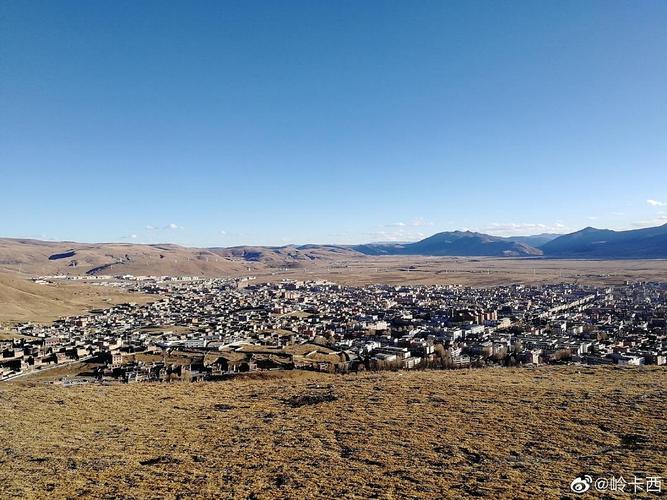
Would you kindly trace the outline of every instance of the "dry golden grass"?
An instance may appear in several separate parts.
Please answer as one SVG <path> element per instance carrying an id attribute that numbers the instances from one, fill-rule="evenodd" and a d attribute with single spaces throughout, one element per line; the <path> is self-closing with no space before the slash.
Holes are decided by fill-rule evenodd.
<path id="1" fill-rule="evenodd" d="M 207 249 L 189 248 L 171 244 L 151 245 L 112 243 L 99 243 L 91 244 L 68 242 L 56 242 L 0 238 L 0 269 L 7 271 L 17 271 L 32 275 L 46 275 L 61 274 L 84 275 L 89 271 L 98 269 L 98 274 L 121 275 L 125 274 L 146 275 L 178 275 L 197 276 L 201 275 L 214 276 L 245 271 L 254 264 L 229 258 L 213 253 Z M 72 250 L 74 255 L 61 258 L 49 259 L 50 255 L 68 255 Z"/>
<path id="2" fill-rule="evenodd" d="M 62 316 L 82 314 L 91 309 L 98 308 L 107 308 L 119 303 L 128 302 L 143 303 L 156 300 L 155 296 L 132 293 L 113 287 L 94 286 L 87 284 L 62 283 L 50 284 L 36 284 L 25 276 L 13 273 L 0 274 L 0 323 L 5 323 L 30 321 L 44 323 L 52 321 Z"/>
<path id="3" fill-rule="evenodd" d="M 85 497 L 106 498 L 250 498 L 459 498 L 472 496 L 538 498 L 558 498 L 569 495 L 569 483 L 577 474 L 631 476 L 636 471 L 665 477 L 667 470 L 665 413 L 666 409 L 667 372 L 663 369 L 634 369 L 554 367 L 538 369 L 495 369 L 449 372 L 403 372 L 340 376 L 294 372 L 215 383 L 61 387 L 43 385 L 0 385 L 0 497 L 45 498 Z M 337 400 L 301 406 L 287 403 L 313 402 L 303 396 L 330 395 L 329 383 Z"/>

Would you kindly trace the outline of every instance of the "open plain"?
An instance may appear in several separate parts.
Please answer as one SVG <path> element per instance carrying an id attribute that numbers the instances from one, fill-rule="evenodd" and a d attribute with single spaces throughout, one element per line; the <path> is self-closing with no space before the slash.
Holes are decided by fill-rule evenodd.
<path id="1" fill-rule="evenodd" d="M 343 258 L 334 262 L 313 263 L 308 266 L 257 271 L 258 278 L 269 281 L 279 279 L 325 279 L 347 285 L 363 285 L 375 283 L 395 285 L 421 285 L 448 284 L 481 287 L 514 284 L 575 283 L 587 285 L 618 285 L 628 281 L 667 281 L 667 260 L 662 259 L 648 260 L 585 260 L 528 258 L 454 257 L 392 256 L 352 258 Z"/>

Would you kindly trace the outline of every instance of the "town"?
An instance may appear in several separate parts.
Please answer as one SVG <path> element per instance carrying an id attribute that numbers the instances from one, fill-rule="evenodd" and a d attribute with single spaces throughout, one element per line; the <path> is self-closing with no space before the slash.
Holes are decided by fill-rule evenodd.
<path id="1" fill-rule="evenodd" d="M 341 373 L 375 370 L 470 368 L 490 366 L 531 366 L 550 363 L 640 365 L 667 364 L 667 284 L 635 283 L 603 288 L 570 284 L 556 284 L 533 286 L 517 285 L 481 288 L 448 285 L 430 286 L 345 286 L 325 281 L 289 281 L 262 283 L 252 277 L 219 279 L 125 276 L 97 277 L 98 285 L 123 287 L 138 293 L 154 295 L 156 300 L 146 304 L 125 303 L 79 316 L 62 318 L 49 325 L 26 323 L 15 325 L 15 338 L 0 341 L 0 378 L 5 380 L 76 363 L 89 367 L 74 376 L 64 377 L 62 383 L 216 380 L 244 372 L 297 369 Z M 67 276 L 47 276 L 34 279 L 44 285 Z"/>

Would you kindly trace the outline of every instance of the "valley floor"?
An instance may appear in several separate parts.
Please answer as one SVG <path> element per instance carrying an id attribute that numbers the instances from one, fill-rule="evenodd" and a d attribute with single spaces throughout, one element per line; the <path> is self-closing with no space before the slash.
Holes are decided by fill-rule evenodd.
<path id="1" fill-rule="evenodd" d="M 384 256 L 342 260 L 334 263 L 314 263 L 303 267 L 273 270 L 269 273 L 260 271 L 254 272 L 260 281 L 275 281 L 281 279 L 325 279 L 342 284 L 357 286 L 371 284 L 406 285 L 456 285 L 484 287 L 515 284 L 534 285 L 563 282 L 599 286 L 621 285 L 627 282 L 646 281 L 667 282 L 667 260 L 566 260 L 537 258 L 433 257 L 405 256 L 397 257 Z"/>
<path id="2" fill-rule="evenodd" d="M 438 498 L 485 497 L 556 498 L 571 496 L 570 483 L 579 474 L 600 477 L 667 476 L 667 425 L 667 370 L 658 368 L 547 367 L 536 369 L 488 369 L 464 371 L 386 372 L 339 376 L 293 371 L 216 383 L 61 387 L 42 383 L 0 385 L 0 497 L 186 498 L 190 497 L 255 498 Z"/>

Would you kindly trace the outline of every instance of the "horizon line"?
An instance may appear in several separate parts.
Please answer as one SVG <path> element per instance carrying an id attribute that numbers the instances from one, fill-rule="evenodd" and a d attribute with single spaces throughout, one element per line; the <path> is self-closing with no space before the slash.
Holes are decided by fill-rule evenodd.
<path id="1" fill-rule="evenodd" d="M 0 240 L 33 241 L 45 243 L 64 243 L 98 245 L 141 245 L 148 246 L 171 245 L 187 248 L 199 248 L 203 249 L 252 247 L 275 248 L 298 247 L 310 245 L 336 247 L 353 247 L 362 245 L 385 244 L 407 244 L 422 241 L 438 234 L 447 233 L 464 232 L 478 234 L 498 238 L 506 239 L 526 237 L 535 237 L 543 235 L 554 235 L 558 237 L 579 232 L 588 229 L 623 232 L 667 226 L 666 222 L 665 224 L 660 225 L 618 230 L 605 228 L 597 228 L 593 226 L 587 226 L 573 231 L 561 233 L 544 232 L 532 234 L 527 233 L 504 236 L 464 229 L 439 231 L 415 240 L 389 240 L 371 241 L 360 243 L 317 243 L 311 242 L 299 243 L 295 242 L 279 244 L 255 244 L 249 243 L 230 245 L 191 245 L 166 241 L 149 243 L 140 241 L 116 241 L 112 240 L 102 241 L 88 241 L 65 239 L 50 239 L 42 237 L 14 236 L 0 236 Z"/>

